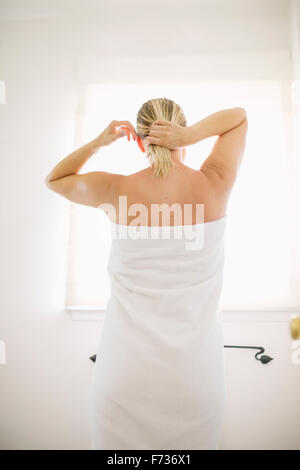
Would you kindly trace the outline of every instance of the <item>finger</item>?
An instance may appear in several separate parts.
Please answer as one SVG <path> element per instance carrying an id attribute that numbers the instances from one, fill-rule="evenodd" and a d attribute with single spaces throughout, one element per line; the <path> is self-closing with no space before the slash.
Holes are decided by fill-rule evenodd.
<path id="1" fill-rule="evenodd" d="M 151 126 L 154 125 L 158 125 L 162 126 L 160 125 L 170 126 L 172 125 L 170 121 L 162 120 L 157 120 L 153 121 L 153 122 Z"/>
<path id="2" fill-rule="evenodd" d="M 133 133 L 132 129 L 124 125 L 123 124 L 120 128 L 125 130 L 125 133 L 126 131 L 128 142 L 130 139 L 130 135 L 132 136 L 133 140 L 136 140 L 136 135 L 137 134 Z"/>
<path id="3" fill-rule="evenodd" d="M 115 121 L 116 124 L 114 125 L 121 126 L 127 126 L 131 131 L 134 138 L 136 138 L 136 132 L 134 126 L 128 121 Z"/>
<path id="4" fill-rule="evenodd" d="M 159 130 L 169 129 L 167 128 L 169 127 L 162 124 L 161 125 L 159 124 L 153 124 L 150 126 L 150 130 L 154 129 Z"/>
<path id="5" fill-rule="evenodd" d="M 157 134 L 162 135 L 167 135 L 170 130 L 170 127 L 162 125 L 152 125 L 150 128 L 149 135 L 153 135 L 152 134 L 156 136 Z"/>
<path id="6" fill-rule="evenodd" d="M 119 130 L 114 136 L 114 138 L 115 140 L 125 136 L 127 134 L 125 130 Z"/>
<path id="7" fill-rule="evenodd" d="M 160 139 L 157 137 L 149 136 L 144 140 L 149 144 L 161 145 L 162 143 Z"/>
<path id="8" fill-rule="evenodd" d="M 122 134 L 118 133 L 116 134 L 112 137 L 113 141 L 115 141 L 121 138 L 122 136 L 123 138 Z"/>
<path id="9" fill-rule="evenodd" d="M 149 136 L 158 137 L 162 137 L 166 135 L 167 135 L 167 130 L 162 128 L 158 126 L 158 127 L 151 129 L 150 128 Z"/>
<path id="10" fill-rule="evenodd" d="M 130 129 L 124 125 L 120 126 L 120 128 L 125 134 L 122 135 L 127 135 L 127 140 L 130 141 L 130 135 L 131 129 Z"/>
<path id="11" fill-rule="evenodd" d="M 122 136 L 126 135 L 127 136 L 127 140 L 130 141 L 130 136 L 131 134 L 134 140 L 135 140 L 134 134 L 133 136 L 131 133 L 131 129 L 130 129 L 127 127 L 123 125 L 121 126 L 117 126 L 118 130 L 114 132 L 122 133 L 121 134 Z"/>

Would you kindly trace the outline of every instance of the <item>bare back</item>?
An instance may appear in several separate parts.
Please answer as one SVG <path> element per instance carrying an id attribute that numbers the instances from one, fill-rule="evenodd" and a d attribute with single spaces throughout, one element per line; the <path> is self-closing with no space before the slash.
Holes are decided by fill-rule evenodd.
<path id="1" fill-rule="evenodd" d="M 151 167 L 127 176 L 122 176 L 116 197 L 115 203 L 117 219 L 121 223 L 127 225 L 131 224 L 144 225 L 175 225 L 194 224 L 198 223 L 197 214 L 197 205 L 203 204 L 204 210 L 203 218 L 200 222 L 207 222 L 216 220 L 226 215 L 226 209 L 229 193 L 230 191 L 224 189 L 221 182 L 217 180 L 214 175 L 205 170 L 195 170 L 176 160 L 175 160 L 170 174 L 162 179 L 154 176 Z M 169 210 L 169 221 L 164 221 L 161 213 L 159 216 L 159 222 L 153 222 L 153 218 L 151 218 L 151 208 L 155 205 L 162 205 L 166 204 L 171 207 L 175 204 L 180 206 L 183 214 L 185 210 L 185 205 L 190 205 L 191 214 L 191 218 L 184 222 L 182 215 L 181 220 L 177 220 L 173 210 Z M 118 196 L 126 196 L 127 206 L 126 217 L 119 220 L 120 212 L 118 205 Z M 147 209 L 145 213 L 143 206 Z"/>

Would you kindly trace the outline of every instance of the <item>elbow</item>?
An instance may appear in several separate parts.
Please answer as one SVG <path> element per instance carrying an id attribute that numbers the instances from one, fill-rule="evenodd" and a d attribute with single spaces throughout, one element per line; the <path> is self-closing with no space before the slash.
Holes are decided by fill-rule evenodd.
<path id="1" fill-rule="evenodd" d="M 49 175 L 45 178 L 45 183 L 48 188 L 51 189 L 52 189 L 52 181 Z"/>
<path id="2" fill-rule="evenodd" d="M 238 107 L 237 109 L 239 112 L 241 116 L 242 120 L 241 122 L 243 121 L 247 121 L 247 113 L 246 109 L 242 107 Z"/>
<path id="3" fill-rule="evenodd" d="M 45 179 L 45 183 L 47 187 L 49 187 L 50 181 L 49 177 L 48 175 Z"/>

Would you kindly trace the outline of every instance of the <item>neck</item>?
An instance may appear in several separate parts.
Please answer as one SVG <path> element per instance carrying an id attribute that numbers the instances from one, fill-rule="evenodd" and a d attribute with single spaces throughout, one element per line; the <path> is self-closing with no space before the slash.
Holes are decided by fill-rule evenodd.
<path id="1" fill-rule="evenodd" d="M 184 158 L 183 152 L 182 149 L 177 149 L 175 150 L 171 150 L 171 158 L 174 162 L 175 161 L 183 162 Z"/>

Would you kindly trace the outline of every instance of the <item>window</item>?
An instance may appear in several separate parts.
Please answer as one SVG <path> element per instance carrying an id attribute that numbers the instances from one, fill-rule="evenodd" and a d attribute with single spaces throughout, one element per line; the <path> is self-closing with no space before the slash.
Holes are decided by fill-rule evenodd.
<path id="1" fill-rule="evenodd" d="M 82 88 L 78 115 L 77 148 L 94 138 L 114 119 L 129 120 L 135 125 L 136 114 L 142 103 L 153 97 L 167 97 L 176 101 L 183 107 L 189 126 L 209 114 L 228 107 L 241 106 L 247 109 L 249 125 L 246 150 L 238 179 L 232 192 L 227 212 L 228 216 L 225 239 L 225 259 L 223 291 L 221 301 L 221 310 L 288 310 L 300 308 L 300 281 L 296 263 L 300 248 L 297 244 L 300 229 L 298 205 L 299 196 L 295 181 L 296 166 L 293 145 L 293 111 L 291 97 L 291 85 L 289 81 L 273 80 L 243 81 L 202 81 L 198 83 L 108 83 L 88 85 Z M 110 293 L 107 267 L 110 245 L 110 228 L 108 219 L 102 211 L 71 203 L 71 225 L 67 287 L 67 306 L 104 309 Z M 110 146 L 100 149 L 84 168 L 82 172 L 100 170 L 128 174 L 138 171 L 147 166 L 146 158 L 138 149 L 136 143 L 121 139 Z M 216 138 L 212 137 L 187 148 L 186 164 L 198 169 L 209 153 Z"/>

